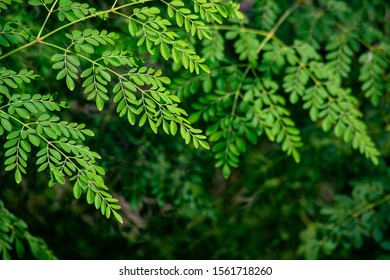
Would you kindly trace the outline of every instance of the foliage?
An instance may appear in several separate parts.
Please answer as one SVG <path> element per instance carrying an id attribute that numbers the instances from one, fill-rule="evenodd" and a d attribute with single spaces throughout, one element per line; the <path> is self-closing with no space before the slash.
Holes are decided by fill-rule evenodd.
<path id="1" fill-rule="evenodd" d="M 59 1 L 29 1 L 29 5 L 36 6 L 47 10 L 47 17 L 35 37 L 35 29 L 23 35 L 20 30 L 25 27 L 12 22 L 5 22 L 1 32 L 1 44 L 5 51 L 13 44 L 22 45 L 0 57 L 1 61 L 10 55 L 37 44 L 52 48 L 56 52 L 51 56 L 52 68 L 57 71 L 56 80 L 64 79 L 69 90 L 73 91 L 78 81 L 83 78 L 82 87 L 87 100 L 95 100 L 97 109 L 102 112 L 105 104 L 110 100 L 108 87 L 113 87 L 113 102 L 120 117 L 126 116 L 130 124 L 142 126 L 147 122 L 156 134 L 160 126 L 168 134 L 175 135 L 178 130 L 187 144 L 192 141 L 195 147 L 202 146 L 207 149 L 208 145 L 200 130 L 192 127 L 186 117 L 186 112 L 177 105 L 181 101 L 166 90 L 165 85 L 170 83 L 170 78 L 162 76 L 162 71 L 144 65 L 142 60 L 129 51 L 115 48 L 115 41 L 119 36 L 113 32 L 86 28 L 78 25 L 70 33 L 64 32 L 65 37 L 69 40 L 65 45 L 56 42 L 52 43 L 48 41 L 50 37 L 66 30 L 87 19 L 99 17 L 106 21 L 110 12 L 127 21 L 130 35 L 136 38 L 138 46 L 145 45 L 152 56 L 157 50 L 166 61 L 172 56 L 173 60 L 180 63 L 191 72 L 209 71 L 201 58 L 169 27 L 173 24 L 169 19 L 175 15 L 176 24 L 191 34 L 211 38 L 203 21 L 196 19 L 221 21 L 221 16 L 228 17 L 237 14 L 237 5 L 230 2 L 208 5 L 202 1 L 194 1 L 196 14 L 185 8 L 182 1 L 165 2 L 169 18 L 160 17 L 162 9 L 144 6 L 140 8 L 135 6 L 149 1 L 134 1 L 118 6 L 116 0 L 110 9 L 99 11 L 93 7 L 68 0 Z M 39 172 L 49 169 L 51 176 L 50 187 L 57 183 L 65 185 L 67 176 L 73 187 L 74 197 L 79 198 L 85 191 L 88 204 L 94 204 L 108 219 L 112 213 L 118 221 L 123 222 L 117 211 L 120 207 L 117 200 L 110 195 L 102 177 L 106 172 L 94 162 L 101 157 L 82 144 L 86 136 L 94 136 L 91 130 L 85 129 L 85 125 L 65 121 L 52 113 L 63 107 L 69 107 L 66 103 L 55 101 L 53 96 L 49 94 L 42 95 L 34 93 L 32 88 L 26 88 L 27 93 L 17 90 L 23 82 L 27 83 L 38 77 L 32 70 L 22 69 L 17 72 L 2 66 L 0 70 L 0 91 L 2 98 L 0 134 L 7 132 L 7 141 L 4 145 L 5 151 L 5 170 L 14 171 L 16 183 L 21 183 L 22 174 L 27 174 L 27 161 L 32 151 L 32 145 L 38 148 L 35 154 Z M 48 31 L 47 22 L 56 20 L 60 22 L 70 22 Z M 101 52 L 100 46 L 108 46 L 107 50 Z"/>
<path id="2" fill-rule="evenodd" d="M 177 94 L 185 99 L 198 101 L 191 106 L 196 110 L 190 117 L 191 121 L 201 120 L 207 127 L 206 132 L 212 144 L 216 168 L 221 168 L 225 179 L 235 173 L 231 169 L 239 168 L 241 159 L 248 151 L 249 145 L 264 141 L 263 134 L 272 142 L 280 143 L 282 151 L 292 156 L 296 162 L 302 162 L 302 152 L 318 143 L 307 143 L 301 133 L 309 127 L 308 118 L 318 128 L 325 132 L 333 131 L 334 135 L 349 143 L 381 170 L 379 174 L 355 180 L 348 180 L 344 183 L 353 188 L 352 195 L 338 194 L 334 197 L 335 205 L 321 205 L 319 212 L 324 217 L 317 222 L 308 222 L 306 230 L 302 232 L 302 244 L 298 253 L 308 258 L 316 258 L 323 253 L 331 256 L 340 245 L 346 250 L 362 248 L 364 237 L 372 237 L 385 249 L 388 242 L 383 236 L 388 220 L 388 201 L 385 182 L 375 180 L 387 164 L 383 156 L 388 155 L 384 148 L 377 147 L 388 139 L 388 98 L 384 98 L 389 91 L 388 74 L 389 53 L 388 24 L 382 13 L 375 19 L 373 14 L 380 9 L 388 10 L 389 6 L 381 2 L 353 1 L 352 6 L 340 1 L 319 1 L 315 3 L 300 0 L 295 3 L 272 1 L 243 1 L 248 12 L 244 23 L 234 21 L 228 25 L 214 27 L 215 41 L 211 48 L 207 42 L 203 43 L 202 54 L 209 59 L 210 73 L 198 78 L 191 78 L 186 74 L 174 81 Z M 380 125 L 387 128 L 382 142 L 373 139 L 367 123 L 369 116 L 377 115 L 376 109 L 384 119 Z M 317 210 L 305 209 L 309 216 L 313 215 Z M 377 186 L 376 198 L 371 186 Z M 362 216 L 366 222 L 357 220 Z M 366 194 L 357 196 L 358 191 Z M 302 165 L 296 168 L 309 168 Z"/>
<path id="3" fill-rule="evenodd" d="M 189 1 L 141 0 L 79 3 L 68 0 L 32 0 L 27 3 L 20 1 L 0 1 L 2 20 L 0 24 L 0 127 L 4 168 L 5 185 L 0 194 L 7 207 L 27 221 L 32 232 L 39 232 L 61 258 L 231 258 L 240 259 L 283 258 L 389 258 L 389 197 L 390 103 L 389 98 L 390 26 L 387 15 L 390 7 L 385 1 L 284 1 L 262 0 L 249 1 L 195 0 Z M 85 195 L 88 202 L 108 218 L 113 215 L 121 225 L 100 219 L 95 212 L 66 198 L 72 191 L 75 198 Z M 36 174 L 50 173 L 49 190 L 43 191 L 47 180 Z M 70 237 L 73 246 L 63 247 L 58 240 Z M 27 193 L 35 193 L 36 197 L 26 202 Z M 88 228 L 89 239 L 81 238 Z M 32 168 L 32 161 L 36 161 L 37 171 Z M 27 210 L 36 209 L 30 217 Z M 177 140 L 176 133 L 185 141 Z"/>
<path id="4" fill-rule="evenodd" d="M 386 238 L 385 233 L 388 228 L 389 210 L 388 178 L 379 178 L 375 181 L 362 179 L 356 182 L 352 182 L 352 196 L 342 195 L 336 195 L 334 199 L 334 205 L 325 206 L 320 210 L 321 214 L 325 216 L 325 222 L 319 222 L 302 232 L 302 239 L 305 241 L 300 248 L 301 253 L 308 258 L 316 258 L 320 249 L 327 255 L 331 254 L 340 247 L 346 249 L 355 248 L 360 250 L 363 246 L 364 237 L 372 237 L 375 242 L 384 250 L 390 250 L 390 240 Z"/>
<path id="5" fill-rule="evenodd" d="M 347 85 L 343 84 L 343 78 L 348 78 L 351 71 L 352 56 L 360 49 L 359 35 L 362 31 L 350 24 L 347 31 L 340 22 L 329 21 L 326 26 L 331 32 L 329 38 L 322 38 L 316 42 L 300 36 L 286 43 L 274 35 L 290 14 L 299 9 L 302 14 L 311 13 L 314 7 L 296 4 L 287 8 L 268 33 L 261 29 L 267 30 L 267 24 L 257 20 L 250 22 L 251 28 L 241 27 L 238 23 L 225 27 L 216 27 L 217 32 L 224 34 L 217 44 L 224 44 L 223 38 L 228 41 L 233 40 L 236 58 L 226 55 L 218 55 L 225 59 L 215 60 L 211 68 L 210 79 L 203 79 L 203 89 L 207 95 L 200 97 L 198 102 L 193 106 L 197 111 L 190 120 L 202 118 L 210 124 L 206 132 L 212 142 L 217 142 L 213 147 L 216 160 L 215 167 L 222 167 L 226 179 L 231 173 L 231 168 L 237 168 L 239 161 L 239 156 L 246 151 L 246 141 L 255 144 L 263 132 L 269 140 L 281 144 L 282 150 L 293 156 L 296 162 L 300 161 L 299 148 L 303 146 L 299 130 L 286 103 L 287 97 L 292 104 L 301 103 L 303 108 L 309 111 L 310 120 L 320 123 L 325 132 L 333 130 L 336 136 L 343 138 L 345 142 L 351 142 L 354 149 L 357 149 L 374 163 L 378 164 L 379 151 L 367 131 L 366 125 L 362 120 L 363 113 L 359 108 L 360 104 Z M 374 105 L 378 105 L 378 96 L 383 88 L 382 74 L 387 65 L 387 45 L 375 50 L 374 58 L 378 56 L 378 62 L 373 61 L 365 62 L 374 50 L 370 47 L 361 55 L 360 80 L 364 82 L 362 89 Z M 255 11 L 266 19 L 266 23 L 272 23 L 274 16 L 281 8 L 273 1 L 257 1 L 254 5 Z M 325 41 L 326 54 L 322 56 L 318 46 Z M 325 17 L 333 18 L 332 12 L 340 12 L 336 5 Z M 316 25 L 311 32 L 317 34 Z M 204 48 L 205 52 L 214 50 Z M 386 41 L 383 35 L 380 40 Z M 271 6 L 265 4 L 272 2 Z M 199 83 L 198 79 L 193 83 Z"/>
<path id="6" fill-rule="evenodd" d="M 55 259 L 55 258 L 51 251 L 48 249 L 46 244 L 43 240 L 32 235 L 28 232 L 26 223 L 24 221 L 17 218 L 5 208 L 3 203 L 4 202 L 0 201 L 0 252 L 2 255 L 2 259 L 6 260 L 11 258 L 11 252 L 15 247 L 16 256 L 20 258 L 26 257 L 26 242 L 32 254 L 35 258 L 42 259 Z"/>

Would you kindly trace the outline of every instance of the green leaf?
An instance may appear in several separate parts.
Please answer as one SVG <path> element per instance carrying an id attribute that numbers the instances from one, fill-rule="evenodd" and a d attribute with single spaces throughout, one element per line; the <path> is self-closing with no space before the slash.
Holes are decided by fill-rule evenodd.
<path id="1" fill-rule="evenodd" d="M 132 110 L 128 110 L 127 112 L 127 116 L 128 120 L 131 125 L 135 125 L 136 119 L 135 120 L 135 115 L 130 111 Z"/>
<path id="2" fill-rule="evenodd" d="M 145 113 L 141 118 L 139 122 L 139 127 L 142 127 L 145 123 L 147 118 L 147 114 Z"/>
<path id="3" fill-rule="evenodd" d="M 150 119 L 149 118 L 149 123 L 151 128 L 156 135 L 158 131 L 156 124 Z"/>
<path id="4" fill-rule="evenodd" d="M 95 198 L 94 193 L 90 190 L 92 189 L 88 189 L 87 194 L 87 200 L 88 204 L 91 204 L 95 202 Z"/>
<path id="5" fill-rule="evenodd" d="M 172 135 L 176 135 L 177 131 L 177 126 L 175 122 L 173 121 L 171 121 L 170 124 L 170 131 Z"/>
<path id="6" fill-rule="evenodd" d="M 25 249 L 23 244 L 19 238 L 15 238 L 15 246 L 18 257 L 21 258 L 24 256 Z"/>
<path id="7" fill-rule="evenodd" d="M 137 26 L 133 21 L 129 20 L 128 29 L 130 33 L 133 37 L 135 37 L 137 32 Z"/>
<path id="8" fill-rule="evenodd" d="M 95 195 L 94 204 L 96 209 L 99 209 L 101 207 L 102 201 L 102 197 L 101 199 L 100 195 L 96 194 L 98 195 Z"/>
<path id="9" fill-rule="evenodd" d="M 227 165 L 229 164 L 224 164 L 222 171 L 224 178 L 226 179 L 230 176 L 231 172 L 231 170 L 229 166 Z"/>
<path id="10" fill-rule="evenodd" d="M 123 219 L 122 218 L 117 212 L 113 210 L 112 212 L 115 218 L 119 223 L 123 223 Z"/>
<path id="11" fill-rule="evenodd" d="M 63 69 L 57 74 L 56 79 L 59 80 L 63 79 L 67 74 L 67 73 L 66 69 Z"/>
<path id="12" fill-rule="evenodd" d="M 17 183 L 19 184 L 22 180 L 22 178 L 20 170 L 17 168 L 15 171 L 15 179 L 16 183 Z"/>
<path id="13" fill-rule="evenodd" d="M 299 152 L 295 149 L 292 150 L 292 155 L 296 163 L 299 163 L 300 161 L 300 156 Z"/>
<path id="14" fill-rule="evenodd" d="M 198 139 L 199 144 L 204 148 L 208 150 L 209 148 L 210 150 L 210 147 L 208 143 L 204 141 Z"/>
<path id="15" fill-rule="evenodd" d="M 96 104 L 99 111 L 102 111 L 104 108 L 104 104 L 105 104 L 103 99 L 99 97 L 97 97 L 96 100 Z"/>
<path id="16" fill-rule="evenodd" d="M 1 118 L 0 121 L 1 119 L 1 124 L 5 130 L 10 131 L 12 130 L 12 126 L 11 124 L 7 119 Z"/>
<path id="17" fill-rule="evenodd" d="M 168 60 L 170 56 L 170 51 L 167 45 L 163 43 L 160 46 L 160 51 L 162 55 L 164 58 L 164 59 Z"/>
<path id="18" fill-rule="evenodd" d="M 209 141 L 214 142 L 219 140 L 223 135 L 223 131 L 217 131 L 217 132 L 211 135 L 209 139 Z"/>
<path id="19" fill-rule="evenodd" d="M 246 144 L 244 140 L 243 140 L 239 137 L 237 137 L 236 140 L 236 144 L 238 148 L 240 151 L 240 152 L 244 153 L 246 150 Z"/>
<path id="20" fill-rule="evenodd" d="M 111 215 L 111 208 L 109 207 L 107 207 L 105 213 L 106 218 L 109 219 Z"/>
<path id="21" fill-rule="evenodd" d="M 257 142 L 257 137 L 255 133 L 248 129 L 245 132 L 245 134 L 247 138 L 252 144 L 256 144 Z"/>
<path id="22" fill-rule="evenodd" d="M 82 189 L 77 181 L 74 185 L 73 190 L 74 197 L 77 199 L 79 199 L 82 193 Z"/>
<path id="23" fill-rule="evenodd" d="M 22 108 L 15 108 L 16 113 L 21 117 L 27 119 L 31 118 L 30 117 L 30 116 L 27 110 Z"/>
<path id="24" fill-rule="evenodd" d="M 54 176 L 56 180 L 59 184 L 64 185 L 65 183 L 65 179 L 64 174 L 61 173 L 57 171 L 58 172 L 53 172 Z"/>
<path id="25" fill-rule="evenodd" d="M 72 91 L 74 90 L 75 84 L 73 80 L 70 76 L 71 75 L 66 75 L 66 83 L 68 88 Z"/>

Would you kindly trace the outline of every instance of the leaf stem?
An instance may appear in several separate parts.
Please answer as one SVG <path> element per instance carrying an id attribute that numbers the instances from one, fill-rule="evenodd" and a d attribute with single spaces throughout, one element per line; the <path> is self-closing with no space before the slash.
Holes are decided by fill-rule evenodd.
<path id="1" fill-rule="evenodd" d="M 5 58 L 24 49 L 34 45 L 38 42 L 35 40 L 22 46 L 7 53 L 2 56 L 0 56 L 0 61 Z"/>
<path id="2" fill-rule="evenodd" d="M 131 81 L 126 76 L 126 74 L 121 74 L 107 67 L 105 67 L 101 64 L 83 55 L 78 53 L 75 53 L 74 54 L 81 58 L 89 62 L 93 65 L 95 65 L 98 67 L 103 67 L 109 72 L 116 76 L 117 76 L 118 79 L 126 81 Z M 138 89 L 142 96 L 143 100 L 145 95 L 146 96 L 152 99 L 160 108 L 160 109 L 165 106 L 166 107 L 170 106 L 169 104 L 165 104 L 165 105 L 158 103 L 155 99 L 152 94 L 148 93 L 149 92 L 136 84 L 133 85 Z M 185 127 L 185 122 L 179 118 L 178 117 L 177 115 L 172 115 L 173 120 L 178 123 L 182 126 L 193 136 L 194 135 L 189 129 Z M 41 43 L 51 47 L 56 48 L 68 53 L 74 53 L 72 52 L 68 49 L 63 48 L 54 44 L 49 43 L 44 41 L 39 42 Z M 127 74 L 130 75 L 135 73 Z"/>
<path id="3" fill-rule="evenodd" d="M 77 164 L 77 159 L 73 160 L 74 157 L 71 157 L 66 154 L 54 144 L 54 140 L 53 142 L 49 140 L 41 134 L 37 134 L 37 137 L 38 136 L 47 143 L 47 147 L 50 146 L 54 148 L 58 152 L 65 158 L 65 162 L 67 160 L 70 162 L 72 162 L 77 170 L 78 174 L 83 174 L 89 172 L 87 171 L 89 170 L 80 168 Z M 99 187 L 103 189 L 104 189 L 104 186 L 102 186 L 95 180 L 93 181 L 89 181 L 88 185 L 91 185 L 87 187 L 90 188 L 98 195 L 99 195 L 106 205 L 109 209 L 110 207 L 111 211 L 115 211 L 107 200 L 105 196 L 103 195 L 101 190 L 96 187 Z M 6 112 L 7 111 L 0 110 L 0 113 L 2 113 L 7 115 L 12 119 L 21 125 L 22 125 L 23 129 L 25 128 L 29 129 L 32 127 L 29 125 L 33 123 L 25 123 L 20 120 L 14 116 Z"/>
<path id="4" fill-rule="evenodd" d="M 269 32 L 263 30 L 259 30 L 245 27 L 240 27 L 239 30 L 241 32 L 247 33 L 251 33 L 266 37 L 267 36 L 269 35 Z M 237 26 L 229 25 L 213 25 L 208 27 L 211 29 L 216 30 L 230 30 L 232 31 L 237 30 Z"/>
<path id="5" fill-rule="evenodd" d="M 295 2 L 293 6 L 286 10 L 273 27 L 268 33 L 267 35 L 260 44 L 256 50 L 256 53 L 260 53 L 261 51 L 269 40 L 274 36 L 279 28 L 292 13 L 298 8 L 300 4 L 297 2 Z"/>
<path id="6" fill-rule="evenodd" d="M 129 3 L 113 8 L 95 13 L 79 19 L 71 22 L 56 29 L 42 37 L 41 40 L 45 39 L 55 33 L 63 29 L 73 25 L 77 23 L 85 20 L 91 18 L 105 14 L 108 14 L 121 9 L 134 5 L 144 3 L 154 1 L 152 0 L 140 0 L 140 1 L 133 3 Z"/>
<path id="7" fill-rule="evenodd" d="M 118 1 L 119 0 L 115 0 L 115 1 L 112 6 L 111 9 L 114 9 Z"/>
<path id="8" fill-rule="evenodd" d="M 59 0 L 55 0 L 55 1 L 52 6 L 50 10 L 49 10 L 46 18 L 36 38 L 36 40 L 39 40 L 40 37 L 48 20 L 50 17 L 58 1 Z"/>
<path id="9" fill-rule="evenodd" d="M 113 12 L 133 5 L 142 4 L 144 3 L 154 1 L 152 0 L 141 0 L 137 2 L 128 3 L 117 7 L 102 11 L 92 14 L 71 22 L 60 27 L 54 30 L 39 38 L 37 36 L 37 39 L 29 43 L 11 51 L 9 53 L 5 54 L 2 56 L 0 56 L 0 60 L 1 60 L 7 57 L 24 49 L 34 45 L 38 43 L 40 43 L 45 39 L 56 33 L 61 30 L 62 30 L 79 22 L 105 14 L 113 13 Z"/>

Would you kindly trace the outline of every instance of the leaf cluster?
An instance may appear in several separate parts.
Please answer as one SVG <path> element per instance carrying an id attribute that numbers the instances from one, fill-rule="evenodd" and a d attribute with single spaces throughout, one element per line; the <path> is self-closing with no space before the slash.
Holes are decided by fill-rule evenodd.
<path id="1" fill-rule="evenodd" d="M 203 119 L 208 125 L 207 133 L 215 144 L 213 148 L 216 160 L 215 167 L 221 167 L 226 178 L 231 174 L 231 167 L 237 168 L 239 164 L 239 156 L 246 151 L 246 142 L 256 144 L 263 131 L 269 140 L 281 144 L 282 150 L 293 156 L 296 162 L 300 161 L 299 148 L 303 146 L 297 121 L 290 111 L 287 99 L 294 105 L 299 103 L 308 113 L 308 117 L 326 132 L 331 131 L 358 150 L 377 165 L 380 157 L 379 151 L 367 130 L 367 126 L 362 119 L 364 115 L 360 108 L 360 103 L 353 91 L 359 89 L 346 84 L 347 79 L 356 78 L 356 72 L 351 71 L 352 67 L 359 67 L 359 77 L 364 96 L 377 106 L 384 90 L 385 76 L 388 58 L 385 48 L 375 50 L 366 44 L 360 34 L 359 26 L 346 28 L 348 23 L 341 22 L 341 11 L 346 12 L 350 10 L 339 3 L 344 8 L 339 10 L 330 5 L 325 7 L 330 11 L 320 19 L 331 32 L 317 40 L 311 36 L 324 26 L 314 24 L 308 38 L 304 38 L 299 35 L 291 41 L 284 41 L 275 35 L 283 24 L 295 28 L 289 21 L 289 15 L 301 14 L 304 20 L 317 7 L 301 2 L 287 8 L 278 21 L 276 16 L 285 6 L 274 1 L 257 1 L 254 5 L 255 10 L 265 11 L 269 4 L 269 15 L 263 14 L 265 22 L 256 20 L 257 17 L 247 18 L 247 27 L 235 23 L 223 28 L 215 27 L 215 32 L 217 40 L 211 49 L 206 45 L 202 50 L 205 57 L 209 58 L 210 73 L 201 79 L 179 79 L 175 81 L 175 90 L 179 96 L 188 96 L 201 88 L 206 95 L 199 98 L 199 102 L 193 104 L 193 108 L 198 111 L 191 116 L 191 120 Z M 367 51 L 360 55 L 360 65 L 356 65 L 356 58 L 364 47 Z M 228 44 L 234 47 L 234 56 L 230 55 Z M 387 41 L 382 34 L 381 39 L 385 45 Z M 321 44 L 325 44 L 324 50 L 319 49 Z M 262 14 L 257 11 L 256 16 Z"/>
<path id="2" fill-rule="evenodd" d="M 23 220 L 19 219 L 5 208 L 3 201 L 0 200 L 0 252 L 3 260 L 8 260 L 14 257 L 21 258 L 25 258 L 27 254 L 25 249 L 29 249 L 33 256 L 38 259 L 57 259 L 48 248 L 46 243 L 40 238 L 31 235 L 26 224 Z"/>
<path id="3" fill-rule="evenodd" d="M 14 22 L 4 22 L 0 27 L 0 43 L 2 47 L 0 61 L 14 53 L 38 44 L 50 49 L 53 70 L 57 72 L 56 81 L 64 80 L 67 88 L 71 91 L 82 90 L 87 100 L 94 100 L 98 110 L 102 111 L 107 103 L 114 104 L 119 117 L 125 116 L 130 124 L 142 126 L 147 123 L 155 134 L 161 127 L 165 133 L 173 135 L 179 133 L 188 145 L 191 141 L 195 147 L 209 148 L 202 131 L 192 127 L 187 118 L 187 114 L 179 105 L 180 99 L 170 93 L 165 86 L 171 82 L 168 77 L 163 76 L 161 69 L 146 66 L 144 61 L 128 50 L 114 47 L 120 35 L 105 30 L 91 29 L 77 23 L 97 17 L 104 21 L 108 20 L 109 13 L 127 22 L 130 35 L 136 38 L 138 46 L 145 45 L 151 56 L 157 52 L 166 60 L 172 58 L 174 62 L 180 63 L 191 72 L 209 71 L 203 60 L 171 27 L 173 23 L 191 35 L 198 34 L 199 38 L 211 38 L 206 22 L 216 21 L 222 23 L 221 17 L 239 15 L 238 5 L 230 1 L 216 1 L 211 5 L 204 1 L 193 1 L 194 10 L 188 9 L 183 1 L 164 2 L 165 7 L 142 6 L 144 1 L 135 1 L 120 5 L 116 0 L 110 10 L 100 10 L 88 4 L 64 0 L 55 1 L 51 0 L 39 1 L 31 0 L 23 7 L 34 6 L 47 15 L 38 34 L 29 33 L 27 28 Z M 62 120 L 60 109 L 70 108 L 66 102 L 58 101 L 52 93 L 43 94 L 35 93 L 26 84 L 39 76 L 31 70 L 23 69 L 17 71 L 1 66 L 0 71 L 0 85 L 1 101 L 0 116 L 1 120 L 0 133 L 7 138 L 4 145 L 5 170 L 14 172 L 15 182 L 20 183 L 30 169 L 27 163 L 35 157 L 37 172 L 50 171 L 50 185 L 72 185 L 74 195 L 77 199 L 85 192 L 88 204 L 92 204 L 108 218 L 112 215 L 121 223 L 118 200 L 109 193 L 103 178 L 106 171 L 96 163 L 101 157 L 84 144 L 87 136 L 93 137 L 94 133 L 82 124 Z M 60 44 L 57 40 L 50 41 L 50 37 L 54 35 L 58 37 L 61 32 L 64 38 Z M 53 30 L 49 30 L 48 22 L 55 22 L 60 25 Z M 8 9 L 9 1 L 2 1 L 1 9 Z M 18 48 L 12 49 L 15 44 Z M 69 32 L 63 32 L 70 28 Z"/>

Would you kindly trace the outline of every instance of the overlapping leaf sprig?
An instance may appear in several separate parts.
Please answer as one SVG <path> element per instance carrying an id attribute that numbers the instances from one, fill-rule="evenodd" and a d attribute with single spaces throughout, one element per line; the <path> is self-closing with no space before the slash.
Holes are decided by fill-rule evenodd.
<path id="1" fill-rule="evenodd" d="M 162 128 L 165 133 L 173 135 L 179 133 L 187 144 L 192 143 L 196 147 L 210 148 L 202 131 L 193 127 L 189 121 L 186 113 L 180 106 L 180 99 L 168 91 L 166 87 L 172 81 L 159 69 L 145 66 L 143 61 L 131 51 L 115 47 L 119 35 L 109 31 L 83 27 L 83 22 L 93 18 L 99 18 L 103 21 L 115 17 L 125 22 L 128 28 L 130 38 L 136 41 L 138 46 L 144 45 L 151 55 L 158 53 L 162 58 L 179 63 L 191 73 L 209 72 L 208 67 L 204 63 L 204 58 L 200 57 L 186 41 L 178 35 L 177 28 L 201 39 L 211 39 L 212 35 L 207 22 L 222 23 L 223 18 L 240 16 L 239 5 L 231 1 L 216 0 L 211 2 L 203 0 L 183 1 L 165 1 L 135 0 L 124 3 L 113 1 L 111 8 L 101 11 L 90 5 L 69 0 L 29 0 L 28 4 L 16 1 L 22 9 L 31 5 L 48 14 L 37 34 L 33 34 L 22 24 L 14 22 L 5 22 L 0 25 L 0 62 L 21 50 L 40 44 L 55 52 L 51 58 L 52 64 L 57 80 L 64 80 L 69 91 L 82 91 L 87 99 L 94 101 L 98 110 L 103 110 L 107 103 L 113 102 L 119 117 L 126 117 L 131 125 L 142 126 L 147 123 L 155 134 Z M 2 67 L 0 71 L 0 133 L 6 137 L 5 148 L 5 170 L 14 172 L 16 183 L 20 182 L 29 169 L 28 163 L 33 157 L 36 161 L 38 173 L 48 169 L 52 178 L 48 185 L 61 184 L 71 184 L 76 199 L 85 192 L 88 204 L 93 204 L 108 218 L 113 215 L 118 221 L 122 222 L 119 210 L 118 200 L 112 197 L 103 179 L 104 171 L 96 162 L 101 157 L 83 144 L 85 137 L 90 137 L 94 134 L 83 125 L 62 120 L 56 112 L 68 105 L 56 100 L 53 94 L 32 94 L 33 90 L 25 91 L 18 86 L 36 78 L 34 72 L 24 69 L 18 71 Z M 51 35 L 64 34 L 64 40 L 60 43 L 50 40 Z M 10 9 L 11 1 L 0 1 L 0 9 Z M 60 26 L 51 31 L 48 27 L 50 22 L 56 22 Z M 60 95 L 67 92 L 61 89 Z"/>
<path id="2" fill-rule="evenodd" d="M 246 25 L 234 23 L 221 27 L 215 26 L 212 35 L 216 38 L 212 43 L 208 41 L 202 42 L 202 53 L 210 67 L 210 73 L 206 73 L 199 77 L 192 78 L 185 74 L 174 81 L 174 90 L 178 96 L 188 96 L 201 90 L 207 95 L 200 97 L 193 107 L 196 111 L 189 117 L 193 122 L 201 118 L 209 125 L 206 133 L 215 144 L 212 148 L 215 155 L 215 167 L 221 167 L 225 177 L 230 177 L 231 169 L 239 167 L 240 155 L 247 150 L 246 142 L 255 144 L 263 133 L 271 141 L 280 143 L 282 150 L 299 162 L 300 158 L 299 148 L 304 145 L 298 128 L 287 103 L 300 104 L 308 112 L 309 118 L 326 132 L 333 130 L 335 135 L 350 143 L 375 164 L 379 163 L 380 153 L 368 132 L 357 96 L 346 83 L 346 78 L 352 77 L 353 60 L 362 49 L 367 48 L 359 57 L 359 80 L 362 84 L 361 90 L 374 106 L 378 106 L 381 98 L 386 90 L 386 76 L 388 65 L 388 44 L 385 35 L 373 29 L 371 38 L 360 30 L 361 26 L 347 28 L 341 23 L 351 10 L 340 1 L 321 2 L 317 11 L 313 5 L 299 2 L 282 10 L 283 5 L 273 1 L 263 0 L 253 3 L 254 14 L 246 19 Z M 304 33 L 298 34 L 292 42 L 287 44 L 283 39 L 276 36 L 278 29 L 285 24 L 295 29 L 294 22 L 302 22 L 308 26 Z M 233 46 L 235 54 L 231 56 L 229 45 Z M 298 15 L 288 24 L 289 17 L 294 17 L 294 12 Z M 319 13 L 320 9 L 328 10 L 327 14 Z M 324 50 L 319 50 L 322 43 Z M 382 42 L 379 46 L 377 40 Z"/>

